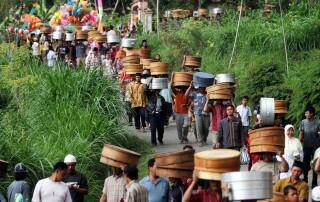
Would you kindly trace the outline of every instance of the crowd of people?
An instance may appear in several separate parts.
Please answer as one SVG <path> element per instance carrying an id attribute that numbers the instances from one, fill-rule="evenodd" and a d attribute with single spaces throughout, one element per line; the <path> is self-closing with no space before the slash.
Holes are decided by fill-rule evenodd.
<path id="1" fill-rule="evenodd" d="M 151 77 L 169 78 L 169 74 L 152 76 L 149 69 L 137 74 L 127 74 L 124 69 L 122 60 L 127 50 L 118 44 L 98 43 L 94 40 L 90 41 L 77 40 L 69 42 L 61 41 L 53 42 L 47 34 L 31 35 L 27 43 L 32 51 L 32 55 L 40 60 L 50 68 L 54 68 L 58 62 L 64 63 L 71 68 L 77 68 L 83 64 L 89 71 L 101 70 L 106 79 L 118 79 L 123 100 L 127 106 L 128 124 L 143 132 L 150 129 L 151 145 L 164 144 L 164 134 L 165 126 L 169 125 L 169 120 L 172 116 L 176 123 L 178 138 L 181 144 L 185 144 L 184 150 L 193 149 L 189 142 L 188 134 L 192 131 L 200 147 L 211 144 L 214 149 L 223 148 L 239 150 L 247 147 L 249 141 L 248 130 L 261 128 L 261 120 L 258 112 L 255 118 L 248 104 L 249 96 L 243 96 L 241 104 L 237 108 L 232 100 L 210 100 L 205 87 L 196 88 L 191 81 L 190 86 L 173 86 L 169 84 L 167 89 L 157 90 L 150 90 Z M 302 120 L 299 129 L 299 138 L 294 138 L 294 126 L 290 124 L 285 124 L 282 116 L 278 117 L 274 125 L 284 127 L 285 133 L 285 152 L 271 153 L 266 152 L 258 155 L 250 154 L 249 171 L 264 171 L 273 173 L 274 192 L 283 192 L 287 202 L 307 202 L 309 197 L 308 172 L 312 169 L 312 196 L 315 201 L 320 201 L 320 192 L 317 182 L 317 175 L 320 171 L 320 121 L 315 118 L 315 109 L 311 105 L 304 110 L 306 119 Z M 227 185 L 214 181 L 198 179 L 196 175 L 191 178 L 171 178 L 167 179 L 156 175 L 156 165 L 154 159 L 149 159 L 148 164 L 149 175 L 143 178 L 138 182 L 138 169 L 132 165 L 121 168 L 112 167 L 112 174 L 105 181 L 101 196 L 100 202 L 168 202 L 190 201 L 203 202 L 212 202 L 229 201 Z M 27 168 L 21 162 L 14 167 L 15 180 L 8 188 L 7 198 L 9 202 L 21 201 L 44 202 L 79 202 L 84 201 L 84 197 L 88 192 L 88 183 L 85 175 L 76 170 L 76 158 L 72 155 L 67 155 L 63 162 L 59 162 L 54 165 L 51 176 L 39 181 L 31 195 L 31 188 L 25 180 L 27 176 Z M 118 35 L 111 25 L 105 32 L 105 36 Z M 149 48 L 147 41 L 143 40 L 140 48 Z M 184 68 L 185 72 L 196 72 L 200 69 Z M 213 135 L 212 144 L 208 139 L 210 128 Z M 153 61 L 161 61 L 160 55 L 156 55 Z M 4 197 L 0 201 L 4 201 Z"/>

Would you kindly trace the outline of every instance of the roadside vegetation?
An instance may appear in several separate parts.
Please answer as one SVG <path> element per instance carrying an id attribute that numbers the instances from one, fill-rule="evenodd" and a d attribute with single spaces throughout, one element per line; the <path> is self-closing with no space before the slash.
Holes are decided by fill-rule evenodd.
<path id="1" fill-rule="evenodd" d="M 62 65 L 53 70 L 44 65 L 37 60 L 32 59 L 28 49 L 22 47 L 13 49 L 7 44 L 2 44 L 0 48 L 1 56 L 7 56 L 0 58 L 0 107 L 0 152 L 0 158 L 10 162 L 9 177 L 0 181 L 4 191 L 10 181 L 13 180 L 11 171 L 15 163 L 23 162 L 27 165 L 29 173 L 29 182 L 33 185 L 40 179 L 48 176 L 54 163 L 63 159 L 65 155 L 71 153 L 77 157 L 79 170 L 87 175 L 90 186 L 90 191 L 86 201 L 97 201 L 103 187 L 103 181 L 110 172 L 107 167 L 99 162 L 102 148 L 105 143 L 117 145 L 134 150 L 143 154 L 140 164 L 141 176 L 145 174 L 146 161 L 148 156 L 152 151 L 149 146 L 130 132 L 124 119 L 125 109 L 122 104 L 117 82 L 105 79 L 100 72 L 88 72 L 82 69 L 78 70 L 69 69 Z"/>

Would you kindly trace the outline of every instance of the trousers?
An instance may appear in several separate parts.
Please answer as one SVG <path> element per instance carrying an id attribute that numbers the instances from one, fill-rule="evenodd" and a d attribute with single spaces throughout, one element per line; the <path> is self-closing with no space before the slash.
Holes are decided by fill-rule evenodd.
<path id="1" fill-rule="evenodd" d="M 188 137 L 189 121 L 188 114 L 176 113 L 175 117 L 177 129 L 178 137 L 180 141 L 188 140 L 187 135 Z"/>
<path id="2" fill-rule="evenodd" d="M 208 115 L 204 115 L 202 114 L 200 115 L 195 115 L 196 129 L 198 138 L 200 138 L 200 142 L 205 143 L 206 143 L 209 132 L 210 121 L 210 117 Z"/>
<path id="3" fill-rule="evenodd" d="M 310 161 L 312 160 L 315 150 L 314 148 L 310 147 L 303 147 L 304 156 L 303 160 L 304 168 L 304 181 L 307 182 L 308 182 L 308 173 L 311 168 L 310 165 Z M 312 168 L 312 188 L 316 186 L 317 186 L 317 175 Z"/>
<path id="4" fill-rule="evenodd" d="M 135 127 L 136 129 L 140 129 L 142 124 L 142 127 L 146 127 L 145 118 L 145 108 L 143 107 L 134 107 L 133 110 L 134 115 Z M 140 121 L 141 119 L 141 123 Z"/>
<path id="5" fill-rule="evenodd" d="M 242 126 L 241 135 L 241 140 L 242 146 L 246 145 L 246 142 L 248 135 L 249 126 Z"/>
<path id="6" fill-rule="evenodd" d="M 165 117 L 161 114 L 154 114 L 149 116 L 150 118 L 151 137 L 151 143 L 153 144 L 157 144 L 157 132 L 158 134 L 158 141 L 161 143 L 163 139 L 164 129 L 164 122 Z"/>

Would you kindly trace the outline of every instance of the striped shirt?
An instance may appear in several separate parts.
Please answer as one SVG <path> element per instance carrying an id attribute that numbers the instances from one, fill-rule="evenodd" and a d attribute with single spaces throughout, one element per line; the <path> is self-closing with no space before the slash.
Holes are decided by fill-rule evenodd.
<path id="1" fill-rule="evenodd" d="M 131 181 L 126 187 L 126 195 L 125 202 L 148 202 L 148 192 L 146 188 L 135 181 Z"/>
<path id="2" fill-rule="evenodd" d="M 104 185 L 103 192 L 107 197 L 107 201 L 114 202 L 118 202 L 123 198 L 125 197 L 125 181 L 123 176 L 119 176 L 113 175 L 106 178 Z"/>

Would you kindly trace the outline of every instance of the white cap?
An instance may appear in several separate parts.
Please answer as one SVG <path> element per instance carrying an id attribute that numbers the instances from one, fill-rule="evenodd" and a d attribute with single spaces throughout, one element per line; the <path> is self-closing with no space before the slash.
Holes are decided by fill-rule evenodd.
<path id="1" fill-rule="evenodd" d="M 77 161 L 76 162 L 76 157 L 70 154 L 68 154 L 64 159 L 64 163 L 76 163 Z"/>
<path id="2" fill-rule="evenodd" d="M 315 201 L 320 201 L 320 186 L 316 186 L 318 187 L 314 187 L 312 190 L 312 200 Z"/>

